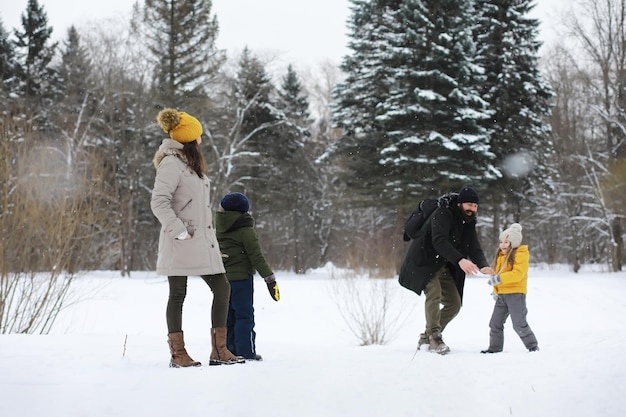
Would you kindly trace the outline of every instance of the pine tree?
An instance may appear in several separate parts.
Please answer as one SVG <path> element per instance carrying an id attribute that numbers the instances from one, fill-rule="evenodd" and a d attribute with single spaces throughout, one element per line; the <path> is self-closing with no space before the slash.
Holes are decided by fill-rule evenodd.
<path id="1" fill-rule="evenodd" d="M 388 174 L 387 168 L 380 164 L 380 150 L 388 145 L 388 138 L 383 128 L 376 119 L 379 113 L 378 105 L 389 95 L 389 82 L 393 79 L 395 67 L 385 65 L 388 41 L 386 35 L 390 30 L 394 14 L 401 6 L 402 0 L 352 0 L 352 14 L 348 24 L 351 39 L 349 43 L 352 54 L 344 57 L 341 68 L 346 74 L 345 80 L 337 85 L 333 93 L 334 103 L 332 108 L 334 125 L 343 130 L 343 135 L 329 150 L 336 164 L 344 167 L 340 178 L 350 192 L 353 204 L 368 205 L 371 196 L 381 196 L 381 180 Z"/>
<path id="2" fill-rule="evenodd" d="M 245 133 L 251 133 L 266 123 L 270 123 L 276 120 L 277 115 L 273 113 L 272 99 L 271 97 L 275 92 L 275 88 L 268 73 L 267 72 L 265 66 L 258 57 L 253 54 L 248 48 L 245 48 L 239 61 L 239 67 L 237 75 L 236 95 L 241 103 L 249 103 L 246 110 L 244 118 L 243 127 Z M 262 141 L 261 137 L 266 136 L 269 132 L 266 126 L 261 131 L 255 133 L 253 140 L 258 146 Z"/>
<path id="3" fill-rule="evenodd" d="M 94 84 L 91 74 L 92 69 L 90 60 L 86 49 L 81 43 L 81 39 L 75 27 L 71 26 L 68 30 L 66 39 L 63 44 L 63 49 L 61 52 L 61 63 L 58 71 L 61 83 L 61 98 L 64 102 L 69 104 L 72 108 L 68 109 L 71 113 L 76 113 L 80 111 L 79 106 L 83 106 L 88 97 L 90 90 L 93 90 Z"/>
<path id="4" fill-rule="evenodd" d="M 305 127 L 310 124 L 309 102 L 307 98 L 301 81 L 292 65 L 289 65 L 286 74 L 282 80 L 281 88 L 278 92 L 279 99 L 282 103 L 281 108 L 284 108 L 285 114 L 291 121 L 295 122 L 298 126 Z"/>
<path id="5" fill-rule="evenodd" d="M 61 139 L 66 143 L 62 147 L 66 154 L 65 159 L 67 163 L 66 170 L 66 178 L 70 178 L 74 175 L 75 165 L 79 159 L 78 154 L 84 153 L 88 140 L 95 133 L 91 129 L 98 126 L 99 117 L 96 98 L 94 92 L 94 85 L 91 75 L 91 64 L 86 49 L 82 46 L 79 35 L 73 25 L 68 30 L 61 52 L 61 62 L 54 68 L 59 78 L 59 83 L 55 96 L 55 105 L 50 115 L 54 136 Z"/>
<path id="6" fill-rule="evenodd" d="M 346 74 L 346 79 L 338 85 L 334 92 L 334 96 L 337 102 L 333 114 L 335 123 L 345 131 L 347 136 L 356 136 L 378 130 L 375 122 L 376 108 L 380 98 L 389 93 L 385 81 L 392 75 L 389 69 L 381 66 L 384 59 L 387 41 L 385 35 L 389 29 L 385 26 L 388 22 L 387 14 L 399 8 L 402 0 L 351 0 L 353 13 L 348 24 L 351 39 L 348 46 L 353 50 L 352 54 L 344 57 L 341 67 Z"/>
<path id="7" fill-rule="evenodd" d="M 275 106 L 276 90 L 266 70 L 264 63 L 246 47 L 238 60 L 237 66 L 233 75 L 225 72 L 222 76 L 216 95 L 217 103 L 214 116 L 208 120 L 207 144 L 210 148 L 207 161 L 215 174 L 212 183 L 215 188 L 213 194 L 217 197 L 225 192 L 254 190 L 263 195 L 268 188 L 267 181 L 263 178 L 269 174 L 268 169 L 273 169 L 272 164 L 266 163 L 279 145 L 276 128 L 288 121 L 284 113 Z"/>
<path id="8" fill-rule="evenodd" d="M 464 0 L 429 1 L 405 0 L 395 20 L 398 24 L 388 35 L 389 59 L 383 64 L 395 67 L 395 75 L 391 81 L 389 96 L 379 105 L 380 113 L 376 119 L 388 134 L 390 145 L 381 150 L 381 164 L 387 165 L 389 174 L 386 179 L 386 194 L 398 202 L 408 192 L 422 195 L 430 189 L 445 191 L 467 184 L 478 186 L 485 178 L 493 178 L 498 174 L 492 163 L 493 156 L 489 148 L 489 137 L 481 122 L 487 117 L 486 104 L 478 92 L 482 81 L 481 72 L 475 63 L 475 46 L 471 36 L 471 3 Z"/>
<path id="9" fill-rule="evenodd" d="M 239 157 L 237 169 L 244 171 L 249 178 L 248 185 L 262 207 L 269 209 L 269 204 L 274 194 L 280 192 L 280 188 L 276 183 L 280 176 L 285 159 L 289 159 L 298 146 L 288 132 L 293 132 L 294 126 L 289 120 L 283 110 L 277 103 L 277 91 L 262 61 L 247 48 L 243 52 L 239 62 L 235 92 L 239 108 L 243 109 L 241 128 L 241 133 L 246 139 L 245 148 L 251 157 Z"/>
<path id="10" fill-rule="evenodd" d="M 154 67 L 154 86 L 158 93 L 164 106 L 179 107 L 184 104 L 187 111 L 191 111 L 189 104 L 189 100 L 202 101 L 207 97 L 209 84 L 215 76 L 224 59 L 223 52 L 218 50 L 215 44 L 219 29 L 217 18 L 211 14 L 212 0 L 146 0 L 144 6 L 135 5 L 134 20 L 135 27 L 143 37 L 151 56 Z"/>
<path id="11" fill-rule="evenodd" d="M 285 114 L 286 122 L 276 128 L 278 144 L 276 152 L 272 157 L 275 173 L 267 179 L 272 183 L 273 196 L 271 200 L 281 201 L 280 205 L 273 203 L 272 215 L 273 225 L 269 228 L 274 236 L 276 231 L 282 229 L 285 239 L 276 240 L 275 246 L 279 253 L 286 255 L 280 260 L 285 268 L 292 268 L 296 272 L 301 273 L 307 269 L 318 265 L 319 258 L 315 255 L 320 253 L 321 242 L 312 239 L 309 231 L 319 227 L 321 213 L 312 210 L 320 199 L 321 186 L 318 173 L 319 168 L 314 163 L 314 156 L 307 153 L 306 141 L 310 135 L 308 128 L 311 122 L 309 115 L 309 103 L 299 77 L 290 64 L 277 93 L 276 107 Z"/>
<path id="12" fill-rule="evenodd" d="M 304 249 L 312 240 L 306 239 L 294 246 L 294 239 L 310 225 L 310 206 L 303 202 L 308 201 L 316 186 L 312 161 L 305 153 L 305 141 L 308 134 L 308 104 L 299 79 L 293 69 L 289 69 L 278 90 L 267 72 L 266 64 L 246 47 L 240 56 L 235 73 L 221 81 L 221 86 L 228 86 L 218 107 L 221 113 L 212 122 L 212 133 L 205 144 L 210 148 L 209 157 L 213 175 L 212 182 L 216 188 L 214 194 L 219 197 L 228 192 L 238 191 L 246 193 L 253 203 L 255 216 L 259 221 L 258 230 L 269 257 L 271 253 L 282 255 L 269 261 L 278 268 L 304 269 L 309 255 Z"/>
<path id="13" fill-rule="evenodd" d="M 537 40 L 539 21 L 526 16 L 534 6 L 532 0 L 475 0 L 479 18 L 474 37 L 478 45 L 478 61 L 485 70 L 485 79 L 481 89 L 481 94 L 489 104 L 490 118 L 483 123 L 490 133 L 491 139 L 490 151 L 494 153 L 504 175 L 491 181 L 490 189 L 496 204 L 501 199 L 509 204 L 507 211 L 513 211 L 515 220 L 520 221 L 522 203 L 532 194 L 541 193 L 546 186 L 545 180 L 551 176 L 546 164 L 553 147 L 549 136 L 550 128 L 546 118 L 550 115 L 550 100 L 553 95 L 552 88 L 540 75 L 538 51 L 541 43 Z"/>
<path id="14" fill-rule="evenodd" d="M 129 27 L 104 27 L 100 26 L 76 33 L 71 27 L 63 43 L 58 71 L 64 77 L 63 96 L 55 106 L 57 137 L 64 141 L 63 152 L 71 147 L 72 167 L 76 172 L 87 172 L 98 180 L 85 192 L 85 198 L 98 203 L 93 215 L 101 220 L 84 226 L 99 237 L 90 243 L 88 255 L 79 257 L 82 268 L 118 269 L 124 274 L 132 270 L 152 268 L 156 246 L 152 233 L 158 222 L 149 209 L 150 190 L 154 182 L 154 171 L 151 158 L 164 135 L 155 122 L 158 111 L 154 109 L 155 97 L 143 77 L 146 66 L 141 59 L 143 51 Z M 77 77 L 81 71 L 84 78 Z"/>
<path id="15" fill-rule="evenodd" d="M 26 12 L 21 15 L 22 31 L 16 30 L 14 32 L 18 63 L 18 75 L 21 82 L 20 89 L 23 96 L 40 101 L 53 95 L 56 84 L 56 74 L 50 65 L 55 53 L 57 42 L 49 44 L 53 28 L 48 25 L 47 15 L 43 7 L 39 5 L 38 0 L 28 0 Z"/>
<path id="16" fill-rule="evenodd" d="M 1 80 L 0 89 L 0 96 L 3 102 L 7 99 L 16 80 L 16 66 L 14 46 L 9 38 L 9 34 L 5 29 L 2 21 L 0 18 L 0 82 Z"/>
<path id="17" fill-rule="evenodd" d="M 498 173 L 492 163 L 493 156 L 489 150 L 489 136 L 480 122 L 487 117 L 486 106 L 478 91 L 482 79 L 480 69 L 475 63 L 475 47 L 471 35 L 471 3 L 460 0 L 430 1 L 404 0 L 400 1 L 354 1 L 351 48 L 356 52 L 344 61 L 344 69 L 349 75 L 336 91 L 338 101 L 335 119 L 348 131 L 335 148 L 343 154 L 351 181 L 347 184 L 353 189 L 358 189 L 367 196 L 375 196 L 391 206 L 414 204 L 415 200 L 432 189 L 449 190 L 465 183 L 477 183 L 485 178 L 494 178 Z"/>

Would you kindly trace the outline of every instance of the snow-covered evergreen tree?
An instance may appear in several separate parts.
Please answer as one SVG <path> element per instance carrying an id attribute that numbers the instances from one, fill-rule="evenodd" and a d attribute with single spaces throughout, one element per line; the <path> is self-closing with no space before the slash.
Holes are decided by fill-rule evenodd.
<path id="1" fill-rule="evenodd" d="M 277 128 L 289 122 L 283 111 L 275 106 L 276 90 L 263 62 L 246 47 L 238 60 L 234 74 L 224 74 L 220 84 L 222 90 L 217 100 L 214 118 L 208 121 L 211 132 L 208 139 L 211 148 L 208 157 L 209 164 L 215 164 L 213 183 L 215 187 L 216 196 L 226 192 L 256 190 L 263 196 L 268 189 L 267 179 L 262 179 L 272 169 L 272 163 L 263 162 L 270 155 L 279 152 L 278 148 L 284 146 L 277 138 Z"/>
<path id="2" fill-rule="evenodd" d="M 9 34 L 5 29 L 2 19 L 0 17 L 0 98 L 3 103 L 0 106 L 5 107 L 9 103 L 6 103 L 11 92 L 13 84 L 17 81 L 16 76 L 16 66 L 14 46 L 9 38 Z"/>
<path id="3" fill-rule="evenodd" d="M 402 0 L 351 0 L 352 15 L 348 23 L 350 35 L 349 47 L 352 53 L 344 57 L 341 68 L 346 74 L 345 80 L 338 84 L 333 93 L 334 102 L 332 107 L 334 125 L 344 130 L 342 137 L 330 147 L 329 153 L 337 164 L 343 167 L 343 173 L 340 177 L 352 194 L 353 203 L 369 206 L 371 196 L 379 197 L 383 193 L 384 183 L 383 179 L 388 173 L 387 168 L 379 163 L 381 150 L 389 144 L 387 135 L 376 119 L 379 105 L 389 94 L 389 83 L 395 75 L 396 67 L 385 65 L 388 52 L 388 39 L 387 34 L 391 32 L 389 25 L 393 15 L 400 7 Z"/>
<path id="4" fill-rule="evenodd" d="M 47 13 L 37 0 L 28 0 L 26 11 L 21 15 L 22 30 L 14 29 L 17 64 L 17 71 L 20 82 L 20 92 L 22 96 L 28 98 L 29 102 L 42 104 L 47 99 L 51 98 L 55 90 L 56 76 L 51 64 L 57 46 L 57 42 L 51 42 L 52 27 L 48 25 Z"/>
<path id="5" fill-rule="evenodd" d="M 311 123 L 309 112 L 309 101 L 299 76 L 290 64 L 277 92 L 276 107 L 283 111 L 288 121 L 277 129 L 278 139 L 282 145 L 277 148 L 281 152 L 273 157 L 274 166 L 278 168 L 274 174 L 268 178 L 273 186 L 270 200 L 277 199 L 280 203 L 272 202 L 272 216 L 273 224 L 268 226 L 274 247 L 287 256 L 280 260 L 283 267 L 302 273 L 309 268 L 319 264 L 319 247 L 324 244 L 311 235 L 310 231 L 320 227 L 322 213 L 314 209 L 321 198 L 321 175 L 318 175 L 319 166 L 314 164 L 314 155 L 309 154 L 307 144 L 310 133 L 308 127 Z M 277 230 L 283 230 L 284 239 L 274 239 Z"/>
<path id="6" fill-rule="evenodd" d="M 275 87 L 268 72 L 264 63 L 250 50 L 247 47 L 243 52 L 239 62 L 239 66 L 235 94 L 242 103 L 251 103 L 247 108 L 242 126 L 245 133 L 256 131 L 251 140 L 253 147 L 257 150 L 263 149 L 266 145 L 265 140 L 269 134 L 269 126 L 265 126 L 259 130 L 259 126 L 276 121 L 279 115 L 274 112 L 274 107 L 272 104 L 275 93 Z"/>
<path id="7" fill-rule="evenodd" d="M 309 101 L 301 81 L 293 66 L 289 65 L 286 73 L 282 80 L 281 87 L 278 92 L 279 100 L 281 104 L 280 107 L 284 109 L 285 115 L 299 126 L 306 127 L 310 124 Z"/>
<path id="8" fill-rule="evenodd" d="M 381 110 L 377 119 L 389 136 L 391 145 L 381 150 L 381 163 L 388 166 L 391 175 L 386 178 L 388 195 L 399 197 L 408 190 L 422 196 L 428 189 L 451 190 L 465 184 L 472 184 L 478 188 L 485 179 L 495 178 L 498 174 L 493 164 L 493 156 L 489 146 L 489 137 L 481 122 L 487 118 L 486 104 L 478 91 L 483 80 L 481 68 L 475 64 L 475 45 L 472 38 L 471 28 L 473 13 L 471 3 L 464 0 L 429 1 L 405 0 L 396 20 L 398 24 L 388 35 L 390 51 L 388 65 L 396 67 L 396 73 L 390 85 L 390 94 L 379 106 Z"/>
<path id="9" fill-rule="evenodd" d="M 514 213 L 511 220 L 520 221 L 521 207 L 532 194 L 543 194 L 551 171 L 546 163 L 553 148 L 549 135 L 550 129 L 547 118 L 550 114 L 550 100 L 553 95 L 552 89 L 540 73 L 538 52 L 540 45 L 538 38 L 539 21 L 528 16 L 534 5 L 534 0 L 475 0 L 479 18 L 475 31 L 479 62 L 485 70 L 485 79 L 480 91 L 483 97 L 489 104 L 490 118 L 483 123 L 491 135 L 491 150 L 496 156 L 496 160 L 504 176 L 491 181 L 490 191 L 495 204 L 502 202 L 509 207 L 504 207 L 505 212 Z"/>
<path id="10" fill-rule="evenodd" d="M 94 83 L 91 74 L 92 70 L 91 66 L 91 62 L 86 49 L 81 43 L 81 39 L 75 27 L 71 26 L 68 30 L 66 39 L 63 43 L 63 48 L 61 52 L 61 63 L 59 69 L 61 100 L 75 107 L 68 110 L 73 113 L 79 112 L 89 93 L 94 87 Z"/>
<path id="11" fill-rule="evenodd" d="M 212 0 L 146 0 L 142 8 L 137 2 L 134 9 L 134 25 L 141 35 L 150 53 L 154 69 L 154 88 L 158 91 L 163 107 L 179 107 L 184 105 L 185 110 L 189 111 L 190 100 L 204 100 L 208 94 L 208 87 L 223 61 L 223 52 L 217 49 L 216 44 L 219 28 L 216 16 L 212 14 Z"/>
<path id="12" fill-rule="evenodd" d="M 431 189 L 449 190 L 465 183 L 477 184 L 486 178 L 496 178 L 499 174 L 493 164 L 493 156 L 489 148 L 489 137 L 481 122 L 487 117 L 486 104 L 479 94 L 482 72 L 475 62 L 475 47 L 472 37 L 472 3 L 458 0 L 435 1 L 403 0 L 403 1 L 355 2 L 351 48 L 356 52 L 344 61 L 344 69 L 348 74 L 347 80 L 335 91 L 338 102 L 335 118 L 348 131 L 337 146 L 347 160 L 353 185 L 369 195 L 392 205 L 412 204 Z"/>
<path id="13" fill-rule="evenodd" d="M 60 124 L 64 137 L 75 142 L 77 149 L 88 152 L 93 161 L 94 171 L 106 187 L 92 187 L 89 198 L 101 201 L 99 209 L 108 215 L 101 217 L 107 221 L 92 225 L 100 237 L 94 241 L 90 253 L 98 254 L 96 258 L 82 258 L 83 265 L 93 262 L 104 268 L 117 268 L 125 274 L 131 270 L 152 268 L 156 247 L 153 232 L 159 223 L 149 209 L 150 190 L 154 183 L 154 169 L 151 158 L 165 135 L 156 122 L 155 96 L 144 77 L 148 73 L 149 64 L 141 58 L 144 51 L 140 42 L 128 26 L 111 25 L 115 21 L 106 24 L 90 27 L 80 33 L 80 37 L 69 36 L 62 54 L 65 60 L 61 63 L 68 68 L 60 72 L 86 65 L 91 69 L 86 74 L 86 86 L 76 82 L 69 91 L 79 91 L 84 87 L 88 88 L 83 94 L 77 95 L 74 102 L 70 94 L 60 106 L 71 106 L 72 111 L 65 112 L 65 124 Z M 88 51 L 87 56 L 83 56 L 79 51 Z"/>
<path id="14" fill-rule="evenodd" d="M 298 187 L 296 183 L 304 180 L 304 174 L 310 174 L 303 151 L 303 144 L 307 130 L 301 126 L 306 122 L 306 114 L 302 114 L 309 102 L 299 102 L 302 97 L 298 80 L 293 72 L 287 75 L 289 91 L 277 89 L 260 58 L 246 48 L 241 56 L 235 87 L 235 96 L 243 113 L 241 121 L 241 136 L 246 139 L 237 158 L 232 161 L 235 178 L 246 178 L 243 184 L 249 195 L 256 203 L 255 213 L 264 218 L 267 223 L 259 225 L 259 232 L 262 236 L 266 227 L 276 245 L 292 240 L 293 232 L 287 221 L 293 217 L 293 204 L 299 194 L 306 195 L 307 191 Z"/>
<path id="15" fill-rule="evenodd" d="M 100 117 L 97 98 L 95 92 L 95 84 L 91 76 L 92 68 L 87 52 L 75 27 L 71 26 L 68 30 L 66 39 L 62 43 L 60 63 L 55 66 L 55 70 L 59 78 L 59 84 L 55 93 L 55 103 L 54 110 L 51 115 L 54 134 L 61 141 L 66 163 L 65 172 L 68 180 L 74 175 L 76 167 L 75 163 L 81 159 L 76 156 L 86 151 L 86 146 L 94 144 L 99 141 L 94 138 L 94 132 L 91 128 L 97 128 Z"/>

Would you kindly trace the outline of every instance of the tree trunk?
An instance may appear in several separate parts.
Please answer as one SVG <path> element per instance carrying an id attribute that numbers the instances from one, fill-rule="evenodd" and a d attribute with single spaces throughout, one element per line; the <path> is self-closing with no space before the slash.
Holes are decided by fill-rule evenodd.
<path id="1" fill-rule="evenodd" d="M 623 234 L 623 229 L 620 218 L 615 218 L 612 223 L 612 231 L 614 242 L 612 258 L 612 268 L 613 272 L 620 272 L 622 269 L 622 264 L 624 252 L 624 244 L 622 236 Z"/>

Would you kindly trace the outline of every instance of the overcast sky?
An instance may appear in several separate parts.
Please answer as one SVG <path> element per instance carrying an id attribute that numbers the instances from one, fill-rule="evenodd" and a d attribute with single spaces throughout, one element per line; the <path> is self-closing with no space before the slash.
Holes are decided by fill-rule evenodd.
<path id="1" fill-rule="evenodd" d="M 265 52 L 270 53 L 286 63 L 293 63 L 300 67 L 312 67 L 323 61 L 338 63 L 347 52 L 346 21 L 350 15 L 349 0 L 213 0 L 213 11 L 217 16 L 220 28 L 217 46 L 236 54 L 246 45 L 255 52 Z M 47 14 L 49 23 L 54 29 L 53 36 L 58 40 L 65 38 L 69 26 L 73 24 L 79 29 L 83 22 L 119 16 L 130 16 L 133 0 L 78 1 L 74 0 L 39 0 L 39 4 L 43 6 Z M 0 13 L 5 29 L 10 31 L 14 28 L 21 28 L 20 16 L 26 10 L 27 0 L 2 0 L 3 5 Z M 533 16 L 541 19 L 544 40 L 551 40 L 550 27 L 559 4 L 567 4 L 567 0 L 539 0 Z"/>
<path id="2" fill-rule="evenodd" d="M 282 60 L 302 66 L 312 66 L 326 60 L 337 63 L 347 51 L 346 21 L 349 16 L 349 0 L 213 0 L 212 12 L 217 15 L 220 30 L 217 43 L 219 47 L 234 53 L 241 51 L 246 45 L 254 51 L 272 53 Z M 49 23 L 54 29 L 53 36 L 58 39 L 64 38 L 68 28 L 72 23 L 79 29 L 82 22 L 86 21 L 126 15 L 130 16 L 134 0 L 79 1 L 73 0 L 39 0 L 39 4 L 45 8 Z M 0 13 L 5 29 L 9 31 L 13 28 L 21 27 L 20 15 L 26 10 L 27 0 L 2 0 L 3 4 Z"/>

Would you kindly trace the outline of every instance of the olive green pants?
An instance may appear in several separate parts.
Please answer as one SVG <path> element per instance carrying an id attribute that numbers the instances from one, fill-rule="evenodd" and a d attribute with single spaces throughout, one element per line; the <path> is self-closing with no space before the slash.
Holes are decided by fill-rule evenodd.
<path id="1" fill-rule="evenodd" d="M 461 307 L 461 299 L 451 274 L 446 266 L 437 271 L 427 284 L 424 291 L 426 296 L 425 304 L 426 334 L 429 336 L 436 332 L 442 332 L 447 325 L 458 313 Z"/>
<path id="2" fill-rule="evenodd" d="M 211 319 L 212 327 L 225 327 L 227 319 L 230 294 L 230 285 L 225 274 L 219 274 L 215 275 L 206 275 L 201 277 L 207 284 L 213 293 L 213 301 L 211 311 Z M 168 333 L 176 333 L 182 331 L 182 315 L 183 305 L 187 291 L 187 276 L 168 276 L 169 288 L 169 295 L 166 312 L 166 320 L 168 329 Z"/>

